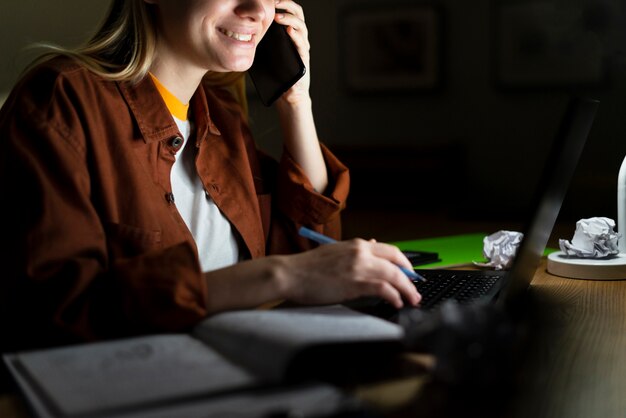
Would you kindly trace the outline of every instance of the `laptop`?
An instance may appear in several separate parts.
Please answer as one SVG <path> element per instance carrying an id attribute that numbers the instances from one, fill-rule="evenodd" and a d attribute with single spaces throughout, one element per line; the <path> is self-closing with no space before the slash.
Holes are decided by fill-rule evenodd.
<path id="1" fill-rule="evenodd" d="M 432 310 L 438 307 L 445 301 L 454 300 L 460 304 L 485 303 L 494 303 L 503 308 L 514 306 L 527 291 L 537 269 L 574 173 L 592 125 L 599 102 L 593 99 L 581 98 L 571 98 L 568 103 L 547 159 L 534 200 L 534 212 L 523 232 L 523 237 L 510 270 L 506 271 L 419 269 L 414 270 L 427 279 L 424 281 L 413 281 L 422 297 L 419 309 Z M 380 300 L 369 307 L 366 303 L 354 303 L 353 308 L 388 319 L 394 317 L 397 312 L 391 306 Z"/>

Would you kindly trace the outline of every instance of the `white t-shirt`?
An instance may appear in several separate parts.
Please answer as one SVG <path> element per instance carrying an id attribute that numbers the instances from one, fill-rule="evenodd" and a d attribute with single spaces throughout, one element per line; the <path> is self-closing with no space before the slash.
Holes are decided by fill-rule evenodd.
<path id="1" fill-rule="evenodd" d="M 190 120 L 184 121 L 173 116 L 175 121 L 184 140 L 183 146 L 177 154 L 171 173 L 171 183 L 177 209 L 194 237 L 198 250 L 202 271 L 210 271 L 234 264 L 239 260 L 239 251 L 237 239 L 229 221 L 224 216 L 205 190 L 195 168 L 195 157 L 196 149 L 189 139 L 191 132 Z"/>

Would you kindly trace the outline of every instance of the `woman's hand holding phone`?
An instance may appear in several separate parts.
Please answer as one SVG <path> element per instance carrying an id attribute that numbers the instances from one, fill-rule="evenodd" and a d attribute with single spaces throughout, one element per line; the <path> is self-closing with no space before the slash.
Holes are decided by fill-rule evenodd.
<path id="1" fill-rule="evenodd" d="M 306 103 L 310 102 L 310 96 L 309 92 L 310 84 L 310 45 L 308 37 L 308 29 L 305 22 L 304 12 L 300 5 L 291 0 L 277 0 L 275 22 L 281 25 L 286 26 L 287 32 L 291 38 L 305 66 L 306 70 L 304 74 L 279 100 L 283 100 L 293 104 Z"/>
<path id="2" fill-rule="evenodd" d="M 277 31 L 262 40 L 276 42 L 267 44 L 263 51 L 258 46 L 255 61 L 258 66 L 250 69 L 250 74 L 264 103 L 268 104 L 277 98 L 276 105 L 280 121 L 284 144 L 289 155 L 299 166 L 310 180 L 310 187 L 323 194 L 328 184 L 328 177 L 326 166 L 317 134 L 312 111 L 312 103 L 309 91 L 310 85 L 310 47 L 307 28 L 302 7 L 292 0 L 275 0 L 276 13 L 274 25 L 285 26 L 286 30 Z"/>
<path id="3" fill-rule="evenodd" d="M 288 92 L 287 98 L 295 91 L 300 92 L 295 97 L 307 98 L 310 80 L 307 69 L 309 62 L 309 52 L 308 31 L 304 19 L 302 8 L 291 0 L 282 0 L 274 2 L 279 7 L 285 7 L 285 9 L 277 8 L 273 21 L 256 47 L 255 57 L 249 73 L 261 101 L 265 106 L 270 106 Z M 292 14 L 289 10 L 293 10 L 297 14 Z"/>

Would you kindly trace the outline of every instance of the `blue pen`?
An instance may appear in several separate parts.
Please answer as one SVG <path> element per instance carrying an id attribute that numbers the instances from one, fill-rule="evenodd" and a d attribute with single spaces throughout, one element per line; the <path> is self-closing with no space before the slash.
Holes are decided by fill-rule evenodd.
<path id="1" fill-rule="evenodd" d="M 320 244 L 330 244 L 338 242 L 331 238 L 302 226 L 299 230 L 299 234 L 302 236 Z M 398 265 L 401 271 L 407 275 L 411 279 L 415 279 L 425 281 L 427 280 L 424 277 L 409 269 Z"/>

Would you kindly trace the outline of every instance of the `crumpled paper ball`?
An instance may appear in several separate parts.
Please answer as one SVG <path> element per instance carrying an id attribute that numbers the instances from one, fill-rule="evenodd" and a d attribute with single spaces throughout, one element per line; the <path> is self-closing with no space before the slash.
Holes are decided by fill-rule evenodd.
<path id="1" fill-rule="evenodd" d="M 592 218 L 579 220 L 576 224 L 576 230 L 573 238 L 571 242 L 563 239 L 559 240 L 560 249 L 569 256 L 581 258 L 602 258 L 618 254 L 618 240 L 621 234 L 614 232 L 615 222 L 613 219 L 602 217 L 596 217 Z"/>
<path id="2" fill-rule="evenodd" d="M 494 268 L 497 270 L 507 269 L 511 266 L 523 237 L 523 234 L 519 232 L 502 230 L 488 236 L 483 239 L 483 255 L 489 261 L 486 263 L 473 262 L 476 266 Z"/>

